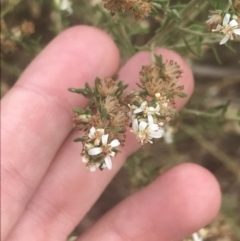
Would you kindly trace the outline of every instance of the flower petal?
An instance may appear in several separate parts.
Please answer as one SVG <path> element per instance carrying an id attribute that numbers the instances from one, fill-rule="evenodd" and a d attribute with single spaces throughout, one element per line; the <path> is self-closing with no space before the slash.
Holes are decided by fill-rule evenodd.
<path id="1" fill-rule="evenodd" d="M 213 33 L 215 31 L 219 31 L 222 27 L 219 23 L 215 29 L 212 29 Z"/>
<path id="2" fill-rule="evenodd" d="M 220 42 L 219 44 L 222 45 L 226 43 L 229 39 L 229 36 L 228 35 L 224 36 L 224 37 Z"/>
<path id="3" fill-rule="evenodd" d="M 231 20 L 229 24 L 231 27 L 235 27 L 238 26 L 238 22 L 234 19 L 232 20 Z"/>
<path id="4" fill-rule="evenodd" d="M 227 26 L 230 20 L 231 15 L 229 13 L 225 15 L 223 21 L 223 26 Z"/>
<path id="5" fill-rule="evenodd" d="M 235 29 L 233 30 L 234 34 L 239 35 L 240 35 L 240 29 Z"/>
<path id="6" fill-rule="evenodd" d="M 163 131 L 161 130 L 153 132 L 152 131 L 149 135 L 150 137 L 155 138 L 161 138 L 163 135 Z"/>
<path id="7" fill-rule="evenodd" d="M 136 111 L 135 109 L 133 113 L 136 114 L 141 113 L 143 110 L 141 108 L 137 108 Z"/>
<path id="8" fill-rule="evenodd" d="M 112 147 L 116 147 L 120 145 L 120 144 L 119 140 L 115 139 L 112 141 L 111 140 L 110 146 Z"/>
<path id="9" fill-rule="evenodd" d="M 145 130 L 148 124 L 149 123 L 144 122 L 146 121 L 141 121 L 139 125 L 139 131 L 141 131 Z"/>
<path id="10" fill-rule="evenodd" d="M 148 115 L 148 124 L 149 126 L 154 124 L 154 121 L 152 115 Z"/>
<path id="11" fill-rule="evenodd" d="M 111 159 L 109 155 L 108 154 L 105 158 L 105 163 L 108 169 L 111 170 L 112 168 L 112 163 Z"/>
<path id="12" fill-rule="evenodd" d="M 97 163 L 96 164 L 89 167 L 89 169 L 91 172 L 95 172 L 96 170 L 100 165 L 101 164 Z"/>
<path id="13" fill-rule="evenodd" d="M 135 132 L 139 131 L 138 130 L 138 120 L 136 119 L 134 119 L 132 123 L 132 128 L 134 131 Z"/>
<path id="14" fill-rule="evenodd" d="M 102 148 L 100 147 L 96 147 L 94 148 L 93 148 L 89 150 L 88 149 L 88 154 L 91 155 L 97 155 L 101 153 L 102 153 Z"/>
<path id="15" fill-rule="evenodd" d="M 88 169 L 92 172 L 95 172 L 96 170 L 96 166 L 92 166 Z"/>
<path id="16" fill-rule="evenodd" d="M 110 135 L 107 134 L 105 135 L 103 135 L 102 138 L 102 144 L 105 145 L 106 145 L 108 141 L 108 136 Z"/>
<path id="17" fill-rule="evenodd" d="M 159 126 L 157 124 L 153 124 L 149 126 L 148 129 L 148 130 L 153 131 L 155 131 L 159 129 Z"/>
<path id="18" fill-rule="evenodd" d="M 116 153 L 112 151 L 109 155 L 113 157 L 117 154 Z"/>
<path id="19" fill-rule="evenodd" d="M 93 134 L 94 135 L 96 131 L 95 127 L 91 127 L 90 130 L 89 134 L 88 135 L 89 138 L 93 138 Z"/>
<path id="20" fill-rule="evenodd" d="M 85 156 L 82 156 L 82 162 L 84 163 L 88 163 L 89 159 Z"/>
<path id="21" fill-rule="evenodd" d="M 145 101 L 141 104 L 140 108 L 143 109 L 146 107 L 147 103 L 147 101 Z"/>

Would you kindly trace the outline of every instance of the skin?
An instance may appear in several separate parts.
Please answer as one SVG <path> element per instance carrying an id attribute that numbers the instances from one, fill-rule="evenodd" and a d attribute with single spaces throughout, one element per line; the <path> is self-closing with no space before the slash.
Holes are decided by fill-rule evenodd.
<path id="1" fill-rule="evenodd" d="M 109 171 L 90 173 L 81 161 L 79 145 L 71 141 L 78 136 L 78 132 L 71 132 L 72 122 L 72 107 L 77 106 L 84 108 L 88 103 L 83 97 L 68 92 L 66 88 L 83 86 L 85 82 L 93 83 L 96 76 L 103 77 L 110 76 L 116 73 L 133 88 L 138 80 L 138 74 L 141 66 L 150 64 L 150 54 L 142 51 L 134 56 L 119 70 L 119 51 L 110 37 L 100 30 L 91 27 L 77 26 L 64 31 L 50 43 L 28 67 L 14 86 L 2 100 L 2 123 L 1 128 L 2 154 L 1 171 L 2 179 L 1 210 L 2 216 L 1 241 L 26 241 L 65 240 L 68 235 L 89 210 L 111 180 L 121 167 L 127 156 L 140 147 L 132 133 L 128 134 L 126 146 L 122 152 L 113 160 L 113 169 Z M 164 174 L 147 187 L 128 198 L 115 207 L 99 220 L 94 226 L 77 240 L 120 241 L 144 240 L 153 241 L 178 241 L 204 226 L 211 221 L 219 210 L 221 196 L 218 183 L 211 173 L 198 165 L 187 163 L 175 167 Z M 182 108 L 192 94 L 193 88 L 193 78 L 191 70 L 181 57 L 172 51 L 164 49 L 156 49 L 157 54 L 162 54 L 164 59 L 173 59 L 179 63 L 184 72 L 180 81 L 185 87 L 188 98 L 176 100 L 178 109 Z"/>

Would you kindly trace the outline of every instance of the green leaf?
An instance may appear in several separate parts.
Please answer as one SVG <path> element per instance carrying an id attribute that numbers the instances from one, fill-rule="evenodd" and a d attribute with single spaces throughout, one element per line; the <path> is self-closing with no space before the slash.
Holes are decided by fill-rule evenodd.
<path id="1" fill-rule="evenodd" d="M 231 102 L 231 100 L 228 100 L 224 106 L 223 107 L 221 115 L 221 119 L 224 119 L 226 113 Z"/>
<path id="2" fill-rule="evenodd" d="M 121 130 L 121 128 L 119 127 L 114 127 L 114 131 L 117 133 L 119 133 Z"/>
<path id="3" fill-rule="evenodd" d="M 167 99 L 170 99 L 172 97 L 172 93 L 167 93 L 166 96 Z"/>
<path id="4" fill-rule="evenodd" d="M 98 93 L 98 88 L 97 87 L 100 83 L 101 79 L 97 77 L 95 79 L 95 92 Z"/>
<path id="5" fill-rule="evenodd" d="M 77 113 L 78 114 L 85 114 L 85 110 L 84 110 L 80 108 L 73 108 L 73 112 Z"/>
<path id="6" fill-rule="evenodd" d="M 187 97 L 187 94 L 183 92 L 182 92 L 177 95 L 181 98 L 183 98 Z"/>
<path id="7" fill-rule="evenodd" d="M 93 115 L 92 111 L 89 107 L 85 110 L 85 114 L 92 115 Z"/>
<path id="8" fill-rule="evenodd" d="M 201 56 L 190 47 L 186 39 L 184 38 L 186 37 L 182 37 L 184 42 L 186 46 L 189 51 L 190 52 L 194 55 L 198 57 L 199 58 L 201 58 Z"/>
<path id="9" fill-rule="evenodd" d="M 232 46 L 231 47 L 229 43 L 227 43 L 226 42 L 225 47 L 227 47 L 231 52 L 236 54 L 237 52 Z"/>
<path id="10" fill-rule="evenodd" d="M 212 50 L 217 61 L 221 66 L 222 64 L 222 62 L 218 54 L 218 53 L 214 47 L 212 47 Z"/>
<path id="11" fill-rule="evenodd" d="M 141 104 L 137 101 L 136 100 L 132 102 L 132 104 L 138 107 L 140 107 Z"/>
<path id="12" fill-rule="evenodd" d="M 87 140 L 84 138 L 79 138 L 81 137 L 75 139 L 72 141 L 77 142 L 85 142 Z"/>
<path id="13" fill-rule="evenodd" d="M 101 111 L 101 113 L 100 114 L 102 119 L 106 119 L 107 115 L 107 111 L 106 108 L 102 108 Z"/>
<path id="14" fill-rule="evenodd" d="M 69 88 L 68 89 L 69 91 L 75 93 L 80 94 L 87 98 L 89 98 L 90 97 L 88 92 L 84 89 Z"/>
<path id="15" fill-rule="evenodd" d="M 201 38 L 199 36 L 195 36 L 195 41 L 197 53 L 200 57 L 201 55 L 202 52 L 201 51 Z"/>
<path id="16" fill-rule="evenodd" d="M 162 55 L 158 55 L 160 56 L 155 55 L 156 64 L 161 67 L 163 66 L 163 64 Z"/>

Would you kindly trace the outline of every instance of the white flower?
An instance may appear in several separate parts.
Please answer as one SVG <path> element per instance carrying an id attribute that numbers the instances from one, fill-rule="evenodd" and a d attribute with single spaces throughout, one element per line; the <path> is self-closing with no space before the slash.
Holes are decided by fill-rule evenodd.
<path id="1" fill-rule="evenodd" d="M 72 4 L 71 0 L 54 0 L 57 7 L 62 11 L 66 11 L 70 14 L 74 13 L 73 12 L 72 8 Z"/>
<path id="2" fill-rule="evenodd" d="M 17 41 L 21 39 L 22 35 L 22 33 L 20 29 L 21 28 L 16 27 L 11 30 L 13 35 L 14 40 L 18 40 Z"/>
<path id="3" fill-rule="evenodd" d="M 152 115 L 149 119 L 149 121 L 148 123 L 144 121 L 140 121 L 140 124 L 139 124 L 137 119 L 134 119 L 132 125 L 133 130 L 131 131 L 134 132 L 136 134 L 137 138 L 141 143 L 142 144 L 149 142 L 152 143 L 151 139 L 156 138 L 160 138 L 162 137 L 164 132 L 162 128 L 158 125 L 153 123 L 153 119 L 151 119 Z"/>
<path id="4" fill-rule="evenodd" d="M 144 118 L 145 117 L 147 116 L 149 121 L 150 117 L 153 121 L 153 117 L 152 116 L 156 114 L 159 114 L 160 107 L 157 103 L 157 106 L 155 107 L 150 106 L 149 108 L 147 101 L 144 101 L 141 105 L 140 107 L 136 108 L 137 107 L 133 105 L 131 106 L 130 107 L 131 111 L 130 112 L 130 118 L 131 116 L 133 120 L 135 119 L 135 115 L 141 113 L 143 113 Z"/>
<path id="5" fill-rule="evenodd" d="M 157 106 L 155 107 L 148 106 L 147 101 L 144 101 L 139 108 L 135 109 L 133 113 L 136 114 L 143 112 L 145 116 L 146 115 L 151 115 L 158 114 L 160 109 L 160 107 L 157 103 Z"/>
<path id="6" fill-rule="evenodd" d="M 116 139 L 115 139 L 108 144 L 108 139 L 109 135 L 107 133 L 106 135 L 102 135 L 102 139 L 101 137 L 102 142 L 102 146 L 100 147 L 95 147 L 91 149 L 88 150 L 88 154 L 91 155 L 97 155 L 101 153 L 103 153 L 107 155 L 104 157 L 105 163 L 107 167 L 109 170 L 112 169 L 112 163 L 110 155 L 111 156 L 115 156 L 115 152 L 111 150 L 113 149 L 112 148 L 116 147 L 120 145 L 120 142 Z"/>
<path id="7" fill-rule="evenodd" d="M 165 142 L 165 143 L 170 144 L 172 144 L 174 139 L 174 131 L 173 127 L 169 126 L 166 126 L 165 129 L 163 137 Z"/>
<path id="8" fill-rule="evenodd" d="M 95 140 L 94 143 L 95 146 L 98 146 L 104 133 L 104 129 L 96 129 L 95 127 L 91 127 L 91 128 L 88 135 L 89 138 Z"/>
<path id="9" fill-rule="evenodd" d="M 97 168 L 98 169 L 100 165 L 101 164 L 97 163 L 96 164 L 89 166 L 89 170 L 92 172 L 95 172 Z"/>
<path id="10" fill-rule="evenodd" d="M 192 234 L 193 241 L 203 241 L 203 240 L 197 233 L 193 233 L 195 234 Z"/>
<path id="11" fill-rule="evenodd" d="M 222 25 L 218 24 L 216 28 L 216 29 L 211 30 L 214 32 L 219 32 L 225 35 L 221 41 L 220 40 L 220 45 L 222 45 L 226 43 L 230 38 L 232 41 L 235 37 L 235 35 L 240 35 L 240 29 L 238 25 L 238 22 L 234 19 L 233 18 L 230 22 L 231 16 L 230 14 L 226 14 L 223 19 Z"/>

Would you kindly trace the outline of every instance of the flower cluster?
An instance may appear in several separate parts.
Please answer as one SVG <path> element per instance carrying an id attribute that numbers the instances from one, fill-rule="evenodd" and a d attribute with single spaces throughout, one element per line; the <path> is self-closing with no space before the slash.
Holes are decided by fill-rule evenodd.
<path id="1" fill-rule="evenodd" d="M 4 53 L 14 52 L 17 48 L 17 44 L 19 41 L 20 43 L 22 39 L 27 37 L 33 33 L 34 33 L 35 28 L 33 23 L 25 20 L 22 24 L 9 29 L 4 21 L 5 20 L 1 20 L 1 33 L 0 37 L 2 49 L 0 50 Z"/>
<path id="2" fill-rule="evenodd" d="M 120 151 L 116 147 L 124 145 L 126 128 L 129 124 L 129 119 L 128 115 L 129 109 L 126 102 L 128 98 L 124 92 L 127 86 L 120 81 L 116 81 L 115 79 L 107 77 L 103 79 L 96 78 L 95 83 L 95 87 L 91 88 L 87 83 L 84 89 L 69 88 L 70 92 L 78 93 L 91 100 L 89 107 L 85 110 L 78 108 L 74 108 L 73 110 L 75 114 L 73 118 L 73 122 L 74 128 L 85 132 L 84 136 L 75 140 L 83 142 L 82 157 L 83 161 L 91 171 L 95 171 L 97 168 L 102 169 L 106 167 L 110 170 L 112 166 L 111 157 L 116 156 L 114 155 Z"/>
<path id="3" fill-rule="evenodd" d="M 93 88 L 86 84 L 84 89 L 69 88 L 70 92 L 78 93 L 89 99 L 90 103 L 87 109 L 75 108 L 73 110 L 75 114 L 73 118 L 74 128 L 85 132 L 81 138 L 78 138 L 74 141 L 81 141 L 83 145 L 82 152 L 82 160 L 92 172 L 97 169 L 112 168 L 112 158 L 120 151 L 119 147 L 124 146 L 127 128 L 131 126 L 131 132 L 135 134 L 138 141 L 142 144 L 152 143 L 152 139 L 157 139 L 163 137 L 165 128 L 169 122 L 176 116 L 175 104 L 174 99 L 177 97 L 184 97 L 186 96 L 182 91 L 184 87 L 178 84 L 178 80 L 181 76 L 182 71 L 177 63 L 173 61 L 168 61 L 163 64 L 160 56 L 156 56 L 156 63 L 149 66 L 143 66 L 140 72 L 140 81 L 139 88 L 128 93 L 125 91 L 127 87 L 123 82 L 107 77 L 103 79 L 96 78 L 94 87 Z"/>
<path id="4" fill-rule="evenodd" d="M 236 39 L 239 35 L 240 37 L 240 27 L 238 21 L 237 22 L 238 17 L 236 16 L 231 16 L 231 14 L 227 13 L 222 19 L 222 16 L 221 11 L 212 11 L 211 14 L 206 22 L 206 24 L 209 30 L 210 30 L 213 32 L 217 32 L 223 34 L 224 36 L 220 42 L 220 45 L 222 45 L 226 43 L 229 39 L 232 40 Z"/>
<path id="5" fill-rule="evenodd" d="M 102 169 L 106 167 L 110 170 L 111 168 L 112 170 L 112 164 L 111 157 L 115 156 L 118 151 L 116 148 L 120 145 L 120 143 L 118 139 L 113 139 L 113 140 L 109 142 L 109 134 L 104 134 L 104 129 L 97 129 L 93 127 L 89 130 L 88 138 L 84 144 L 83 148 L 82 157 L 83 162 L 87 164 L 90 169 L 90 171 L 95 171 L 97 167 L 98 168 Z"/>
<path id="6" fill-rule="evenodd" d="M 187 96 L 182 92 L 183 88 L 184 87 L 178 84 L 178 80 L 181 76 L 182 71 L 177 63 L 173 61 L 168 61 L 163 64 L 161 58 L 157 58 L 157 62 L 151 66 L 143 66 L 140 75 L 140 80 L 141 84 L 139 85 L 140 89 L 135 92 L 138 93 L 135 98 L 132 99 L 132 103 L 129 105 L 130 109 L 130 113 L 129 114 L 132 119 L 132 132 L 136 134 L 137 138 L 141 144 L 152 143 L 152 139 L 157 138 L 161 138 L 164 134 L 164 126 L 172 119 L 176 116 L 176 111 L 174 107 L 174 100 L 177 96 L 179 97 L 183 97 Z"/>
<path id="7" fill-rule="evenodd" d="M 112 12 L 123 12 L 127 11 L 132 12 L 132 13 L 137 20 L 141 18 L 145 18 L 145 17 L 149 16 L 149 15 L 153 9 L 153 5 L 150 3 L 146 1 L 142 0 L 103 0 L 104 4 L 104 7 Z"/>

